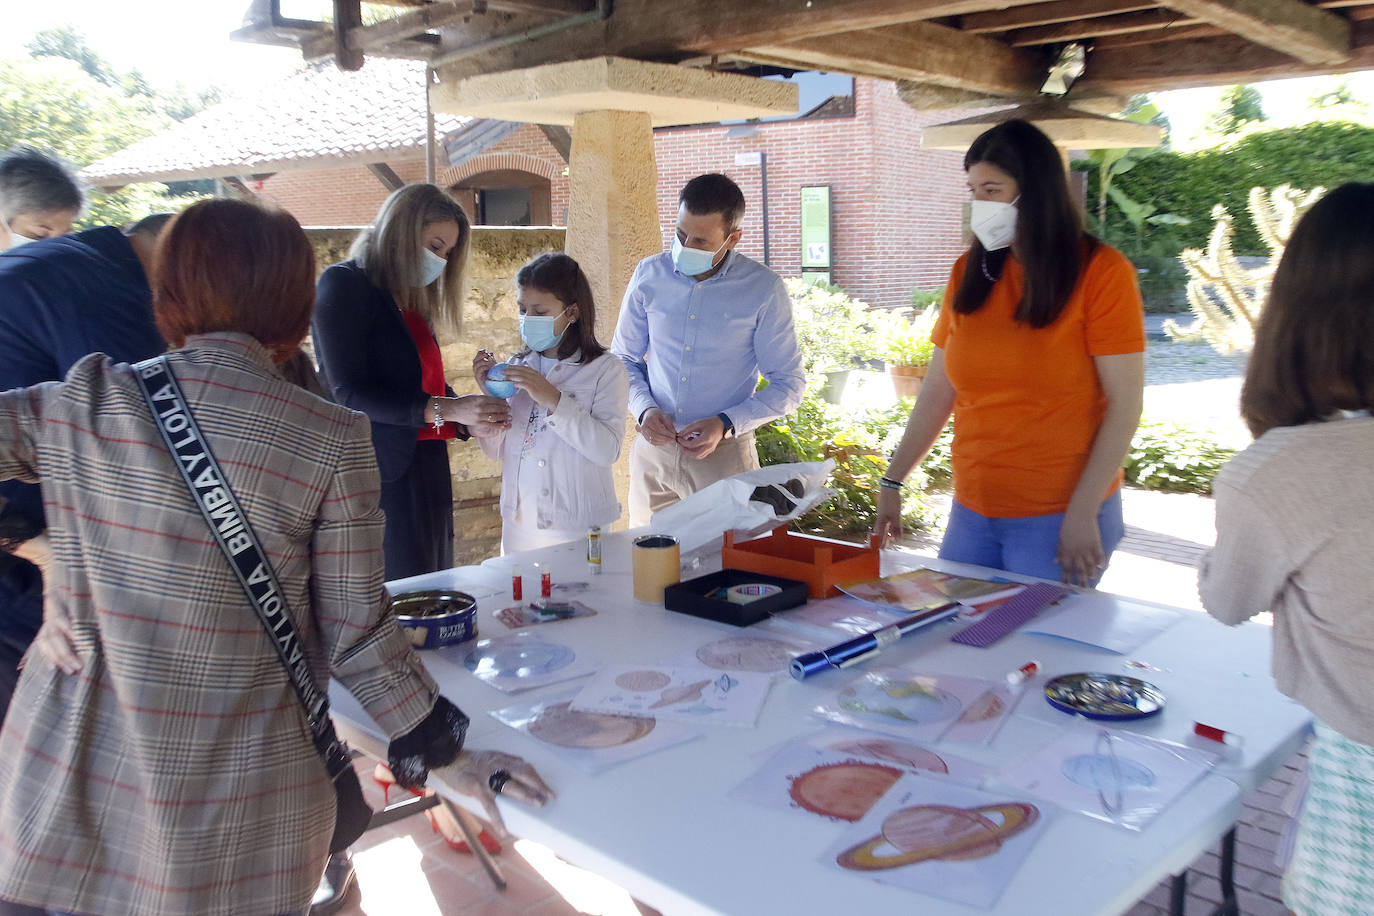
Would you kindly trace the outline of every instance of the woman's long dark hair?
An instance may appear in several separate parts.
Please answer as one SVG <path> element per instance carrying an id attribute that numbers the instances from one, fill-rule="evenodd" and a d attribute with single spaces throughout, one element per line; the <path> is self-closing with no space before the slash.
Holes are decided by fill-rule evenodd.
<path id="1" fill-rule="evenodd" d="M 1309 210 L 1294 229 L 1275 272 L 1268 299 L 1258 325 L 1241 396 L 1241 414 L 1256 437 L 1275 427 L 1296 425 L 1328 417 L 1337 410 L 1374 409 L 1374 183 L 1348 183 L 1330 192 Z"/>
<path id="2" fill-rule="evenodd" d="M 557 353 L 559 359 L 566 359 L 580 352 L 579 363 L 589 363 L 607 351 L 595 335 L 596 311 L 590 283 L 577 261 L 563 253 L 549 252 L 537 256 L 519 269 L 515 280 L 520 288 L 532 288 L 552 295 L 566 306 L 578 305 L 578 319 L 568 327 L 559 343 Z"/>
<path id="3" fill-rule="evenodd" d="M 1019 189 L 1018 214 L 1013 246 L 1024 268 L 1025 290 L 1014 319 L 1040 329 L 1054 322 L 1063 311 L 1078 282 L 1080 273 L 1098 242 L 1084 233 L 1078 208 L 1070 194 L 1061 155 L 1050 139 L 1026 120 L 1015 119 L 1001 123 L 980 135 L 965 154 L 964 169 L 983 162 L 999 168 L 1014 179 Z M 996 280 L 1000 277 L 1010 249 L 989 253 L 975 237 L 966 261 L 964 273 L 954 299 L 954 311 L 967 315 L 981 308 Z"/>

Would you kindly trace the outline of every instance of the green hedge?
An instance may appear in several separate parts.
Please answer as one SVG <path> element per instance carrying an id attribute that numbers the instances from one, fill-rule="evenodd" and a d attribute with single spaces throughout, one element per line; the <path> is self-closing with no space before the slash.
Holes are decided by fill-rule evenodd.
<path id="1" fill-rule="evenodd" d="M 1304 189 L 1320 186 L 1332 188 L 1349 181 L 1368 181 L 1374 173 L 1374 128 L 1348 123 L 1333 122 L 1253 133 L 1225 148 L 1183 154 L 1161 153 L 1147 158 L 1114 179 L 1114 186 L 1137 202 L 1154 204 L 1160 211 L 1188 218 L 1192 223 L 1184 226 L 1149 226 L 1149 238 L 1172 246 L 1205 248 L 1213 223 L 1210 210 L 1220 202 L 1237 218 L 1234 251 L 1240 255 L 1265 255 L 1269 254 L 1248 217 L 1247 200 L 1251 187 L 1260 186 L 1270 188 L 1285 184 Z M 1109 204 L 1106 236 L 1110 239 L 1130 236 L 1134 232 L 1116 207 Z M 1089 171 L 1088 200 L 1097 201 L 1096 172 Z"/>

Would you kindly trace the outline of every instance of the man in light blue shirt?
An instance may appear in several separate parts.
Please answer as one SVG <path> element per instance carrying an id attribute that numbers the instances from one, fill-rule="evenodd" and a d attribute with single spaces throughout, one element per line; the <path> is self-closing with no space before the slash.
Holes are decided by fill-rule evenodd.
<path id="1" fill-rule="evenodd" d="M 795 409 L 801 403 L 805 380 L 787 292 L 781 278 L 771 270 L 734 250 L 740 239 L 745 200 L 737 185 L 721 173 L 696 176 L 682 189 L 673 248 L 640 261 L 627 287 L 611 349 L 625 362 L 629 379 L 629 409 L 640 430 L 630 452 L 630 525 L 646 524 L 651 514 L 720 479 L 759 467 L 753 430 Z M 758 390 L 760 374 L 769 384 Z"/>

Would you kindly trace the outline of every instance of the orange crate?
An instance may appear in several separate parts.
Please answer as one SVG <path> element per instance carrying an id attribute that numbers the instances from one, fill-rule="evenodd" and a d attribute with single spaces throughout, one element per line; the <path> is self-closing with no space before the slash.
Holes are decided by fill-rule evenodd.
<path id="1" fill-rule="evenodd" d="M 721 558 L 724 567 L 782 577 L 807 583 L 809 597 L 814 599 L 827 597 L 838 593 L 838 585 L 874 579 L 880 576 L 879 538 L 870 534 L 868 547 L 805 535 L 791 533 L 781 525 L 770 536 L 735 544 L 732 532 L 725 532 Z"/>

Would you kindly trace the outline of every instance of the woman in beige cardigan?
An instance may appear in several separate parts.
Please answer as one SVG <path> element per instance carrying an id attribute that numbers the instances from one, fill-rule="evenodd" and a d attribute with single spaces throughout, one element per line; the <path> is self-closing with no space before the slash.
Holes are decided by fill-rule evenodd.
<path id="1" fill-rule="evenodd" d="M 134 367 L 94 354 L 78 362 L 65 381 L 0 393 L 0 476 L 41 484 L 53 557 L 46 572 L 45 621 L 30 653 L 0 740 L 0 902 L 101 916 L 172 914 L 274 916 L 307 910 L 325 864 L 335 817 L 335 794 L 286 671 L 182 480 L 137 386 Z M 153 288 L 157 325 L 175 349 L 166 356 L 189 406 L 275 572 L 316 685 L 336 676 L 391 738 L 391 766 L 406 785 L 423 785 L 429 768 L 457 762 L 447 775 L 478 792 L 495 769 L 511 771 L 505 793 L 540 802 L 547 792 L 535 773 L 515 757 L 460 750 L 466 718 L 442 696 L 386 610 L 378 474 L 367 418 L 288 383 L 278 371 L 306 334 L 314 295 L 314 258 L 308 241 L 293 217 L 236 200 L 198 202 L 175 219 L 160 239 Z"/>
<path id="2" fill-rule="evenodd" d="M 1308 793 L 1300 817 L 1296 849 L 1283 881 L 1283 901 L 1296 914 L 1374 913 L 1374 591 L 1374 422 L 1369 412 L 1374 403 L 1374 184 L 1347 184 L 1318 201 L 1295 228 L 1275 274 L 1268 303 L 1259 324 L 1242 394 L 1241 411 L 1257 440 L 1223 468 L 1215 483 L 1217 542 L 1201 570 L 1200 591 L 1205 608 L 1224 623 L 1236 624 L 1260 612 L 1274 612 L 1273 672 L 1278 688 L 1310 709 L 1318 720 L 1310 757 Z"/>

